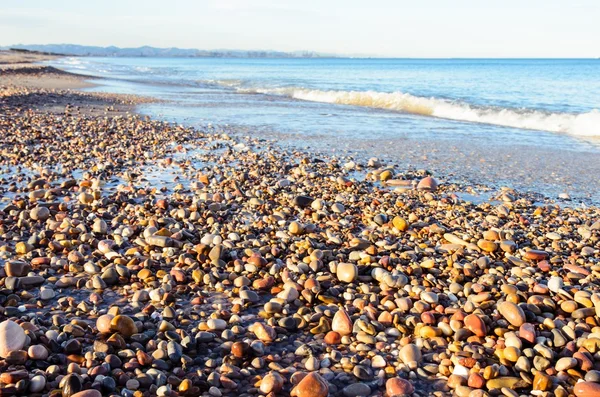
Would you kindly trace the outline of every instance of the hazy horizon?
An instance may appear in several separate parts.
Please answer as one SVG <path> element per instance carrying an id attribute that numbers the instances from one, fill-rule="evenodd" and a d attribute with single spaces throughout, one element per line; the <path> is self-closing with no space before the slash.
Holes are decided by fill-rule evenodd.
<path id="1" fill-rule="evenodd" d="M 560 60 L 587 60 L 600 59 L 597 57 L 510 57 L 452 57 L 438 57 L 432 56 L 430 57 L 392 56 L 361 54 L 350 54 L 322 53 L 306 49 L 288 51 L 284 51 L 275 49 L 251 48 L 247 49 L 231 48 L 187 48 L 172 46 L 174 47 L 157 47 L 147 44 L 134 47 L 122 47 L 114 45 L 98 46 L 76 43 L 50 43 L 46 44 L 34 43 L 22 43 L 4 44 L 0 43 L 0 47 L 8 47 L 52 45 L 58 46 L 65 45 L 73 45 L 87 47 L 99 47 L 104 48 L 115 47 L 121 49 L 132 49 L 146 47 L 161 49 L 177 48 L 184 50 L 197 50 L 211 52 L 225 52 L 229 51 L 234 52 L 270 52 L 274 53 L 283 52 L 288 54 L 292 54 L 305 52 L 310 53 L 316 53 L 323 56 L 315 58 L 305 58 L 312 59 L 326 58 L 329 56 L 333 58 L 357 58 L 380 59 L 410 59 L 449 60 L 454 59 L 458 60 L 465 59 L 465 60 L 474 59 L 524 60 L 528 59 L 537 60 L 551 59 Z"/>
<path id="2" fill-rule="evenodd" d="M 5 7 L 0 18 L 0 45 L 76 43 L 93 46 L 139 47 L 144 45 L 163 48 L 175 47 L 208 50 L 280 51 L 285 52 L 310 51 L 335 55 L 392 58 L 597 58 L 600 54 L 595 41 L 600 35 L 600 25 L 595 23 L 595 16 L 600 15 L 600 4 L 590 0 L 580 0 L 566 6 L 559 0 L 532 0 L 526 3 L 510 0 L 498 4 L 482 3 L 476 0 L 461 0 L 451 3 L 433 1 L 417 4 L 405 1 L 382 0 L 366 6 L 361 2 L 336 0 L 322 4 L 315 0 L 309 0 L 300 5 L 290 1 L 258 0 L 250 4 L 240 0 L 179 1 L 169 8 L 158 0 L 121 2 L 110 0 L 99 5 L 66 0 L 49 3 L 34 0 Z"/>

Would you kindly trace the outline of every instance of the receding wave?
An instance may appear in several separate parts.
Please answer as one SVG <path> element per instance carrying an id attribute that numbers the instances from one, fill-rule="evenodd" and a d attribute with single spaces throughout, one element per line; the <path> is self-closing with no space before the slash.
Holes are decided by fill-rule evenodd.
<path id="1" fill-rule="evenodd" d="M 517 109 L 494 107 L 479 107 L 467 103 L 436 98 L 426 98 L 400 92 L 388 93 L 372 91 L 329 91 L 290 87 L 282 88 L 246 88 L 237 86 L 238 91 L 246 93 L 257 93 L 271 95 L 279 95 L 302 100 L 327 103 L 340 104 L 390 110 L 453 120 L 488 124 L 525 129 L 564 133 L 582 136 L 600 136 L 600 110 L 595 110 L 585 113 L 576 114 L 572 113 L 555 113 L 529 109 Z M 230 87 L 236 84 L 226 84 Z"/>

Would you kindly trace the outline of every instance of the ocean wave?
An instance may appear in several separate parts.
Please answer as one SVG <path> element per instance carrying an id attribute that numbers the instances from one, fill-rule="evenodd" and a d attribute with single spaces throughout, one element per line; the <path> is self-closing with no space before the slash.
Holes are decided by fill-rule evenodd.
<path id="1" fill-rule="evenodd" d="M 487 124 L 525 129 L 564 133 L 582 136 L 600 136 L 600 110 L 595 110 L 585 113 L 555 113 L 529 109 L 513 109 L 509 108 L 476 106 L 468 103 L 436 98 L 419 97 L 407 93 L 397 92 L 390 93 L 371 91 L 327 91 L 293 87 L 279 88 L 247 88 L 237 85 L 238 92 L 285 96 L 296 99 L 308 101 L 357 106 L 397 111 L 426 116 L 462 121 Z"/>
<path id="2" fill-rule="evenodd" d="M 239 79 L 220 79 L 216 80 L 212 79 L 210 80 L 203 80 L 197 81 L 200 83 L 205 84 L 209 86 L 221 87 L 236 88 L 236 89 L 241 87 L 243 83 L 243 81 Z"/>

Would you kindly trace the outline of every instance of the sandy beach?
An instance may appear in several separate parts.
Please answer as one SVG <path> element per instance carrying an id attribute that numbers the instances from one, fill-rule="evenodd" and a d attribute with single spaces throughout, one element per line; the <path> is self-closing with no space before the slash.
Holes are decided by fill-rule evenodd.
<path id="1" fill-rule="evenodd" d="M 307 152 L 280 145 L 275 140 L 241 135 L 224 127 L 190 128 L 137 115 L 135 106 L 153 98 L 78 90 L 95 86 L 91 79 L 35 63 L 48 58 L 0 52 L 0 395 L 87 397 L 114 396 L 282 396 L 313 397 L 340 396 L 600 396 L 600 212 L 597 206 L 573 209 L 507 188 L 479 187 L 487 199 L 472 201 L 469 184 L 451 182 L 452 169 L 436 174 L 372 156 L 364 161 L 341 155 Z"/>

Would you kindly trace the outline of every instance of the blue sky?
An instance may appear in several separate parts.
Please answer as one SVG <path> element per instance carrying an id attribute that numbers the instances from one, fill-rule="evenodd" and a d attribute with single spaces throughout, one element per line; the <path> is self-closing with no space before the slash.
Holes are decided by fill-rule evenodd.
<path id="1" fill-rule="evenodd" d="M 0 10 L 0 45 L 19 44 L 70 43 L 101 46 L 114 45 L 125 47 L 147 45 L 166 47 L 213 49 L 309 50 L 330 53 L 401 57 L 600 57 L 600 0 L 411 0 L 305 0 L 297 1 L 275 0 L 105 0 L 101 1 L 71 0 L 30 0 L 26 1 L 4 1 Z"/>

